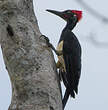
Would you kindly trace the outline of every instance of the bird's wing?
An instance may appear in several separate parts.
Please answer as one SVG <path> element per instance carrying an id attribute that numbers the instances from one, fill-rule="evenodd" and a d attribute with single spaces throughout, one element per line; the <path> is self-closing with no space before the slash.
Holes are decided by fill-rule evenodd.
<path id="1" fill-rule="evenodd" d="M 70 41 L 72 40 L 68 41 L 70 40 L 66 41 L 64 41 L 63 46 L 63 54 L 66 70 L 67 74 L 68 86 L 69 86 L 68 88 L 70 89 L 70 93 L 72 97 L 75 97 L 75 91 L 77 95 L 78 91 L 78 85 L 81 72 L 81 48 L 79 43 L 77 39 L 73 39 L 75 40 Z"/>

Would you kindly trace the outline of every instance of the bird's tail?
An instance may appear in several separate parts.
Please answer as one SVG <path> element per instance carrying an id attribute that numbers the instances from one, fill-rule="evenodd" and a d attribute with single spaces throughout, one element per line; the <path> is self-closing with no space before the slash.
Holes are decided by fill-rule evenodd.
<path id="1" fill-rule="evenodd" d="M 66 88 L 68 87 L 68 82 L 66 78 L 66 72 L 64 71 L 60 71 L 61 77 Z"/>
<path id="2" fill-rule="evenodd" d="M 63 105 L 63 109 L 64 109 L 68 100 L 70 93 L 68 89 L 66 89 L 63 100 L 62 101 Z"/>
<path id="3" fill-rule="evenodd" d="M 74 98 L 75 98 L 75 94 L 74 91 L 71 91 L 71 93 L 69 88 L 67 88 L 64 95 L 62 102 L 63 104 L 63 109 L 64 109 L 69 98 L 69 94 L 70 95 Z"/>

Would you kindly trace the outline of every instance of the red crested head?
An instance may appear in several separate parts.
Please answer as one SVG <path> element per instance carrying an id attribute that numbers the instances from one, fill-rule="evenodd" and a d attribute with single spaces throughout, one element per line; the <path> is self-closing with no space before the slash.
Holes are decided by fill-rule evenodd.
<path id="1" fill-rule="evenodd" d="M 62 18 L 66 21 L 67 21 L 72 17 L 74 17 L 78 19 L 78 23 L 81 19 L 82 17 L 82 11 L 76 10 L 66 10 L 61 12 L 53 10 L 47 10 L 47 11 L 52 13 Z"/>
<path id="2" fill-rule="evenodd" d="M 76 14 L 76 15 L 78 19 L 78 21 L 80 21 L 82 17 L 82 11 L 74 10 L 72 10 L 72 13 Z"/>

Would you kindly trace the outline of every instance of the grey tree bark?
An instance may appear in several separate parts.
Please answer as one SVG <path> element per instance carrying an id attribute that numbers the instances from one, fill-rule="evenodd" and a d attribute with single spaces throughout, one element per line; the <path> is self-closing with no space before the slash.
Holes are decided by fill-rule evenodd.
<path id="1" fill-rule="evenodd" d="M 12 100 L 8 110 L 62 110 L 61 90 L 57 72 L 56 69 L 55 62 L 51 50 L 47 47 L 46 42 L 44 38 L 40 37 L 41 34 L 39 30 L 36 18 L 34 14 L 33 7 L 33 0 L 0 0 L 0 42 L 6 67 L 8 71 L 10 78 L 12 86 Z"/>

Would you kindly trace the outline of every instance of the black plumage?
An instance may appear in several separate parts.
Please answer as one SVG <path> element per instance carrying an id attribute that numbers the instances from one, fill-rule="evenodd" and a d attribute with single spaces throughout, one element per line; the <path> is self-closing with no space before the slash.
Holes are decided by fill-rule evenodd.
<path id="1" fill-rule="evenodd" d="M 69 95 L 71 95 L 74 99 L 75 97 L 75 92 L 77 95 L 78 91 L 78 85 L 81 72 L 81 48 L 80 44 L 78 40 L 71 30 L 65 29 L 64 29 L 62 33 L 61 37 L 63 36 L 62 40 L 64 41 L 63 46 L 63 56 L 66 69 L 66 76 L 68 83 L 66 89 L 65 95 L 63 101 L 64 104 L 63 104 L 65 108 L 65 105 L 68 99 Z"/>
<path id="2" fill-rule="evenodd" d="M 57 15 L 64 19 L 67 23 L 65 28 L 63 29 L 58 45 L 58 50 L 61 50 L 62 48 L 62 53 L 63 53 L 61 57 L 63 58 L 59 58 L 59 66 L 61 64 L 60 70 L 62 66 L 62 70 L 61 73 L 62 79 L 66 88 L 66 89 L 63 100 L 63 108 L 64 108 L 66 104 L 69 97 L 69 95 L 73 97 L 74 98 L 75 98 L 75 94 L 78 94 L 78 87 L 81 71 L 81 47 L 79 42 L 77 38 L 73 32 L 72 31 L 73 29 L 81 18 L 82 14 L 81 11 L 73 10 L 75 11 L 70 10 L 62 11 L 64 12 L 59 12 L 52 10 L 46 10 Z M 63 62 L 64 64 L 66 66 L 63 66 Z M 60 61 L 61 60 L 64 59 L 62 60 L 64 61 Z"/>

